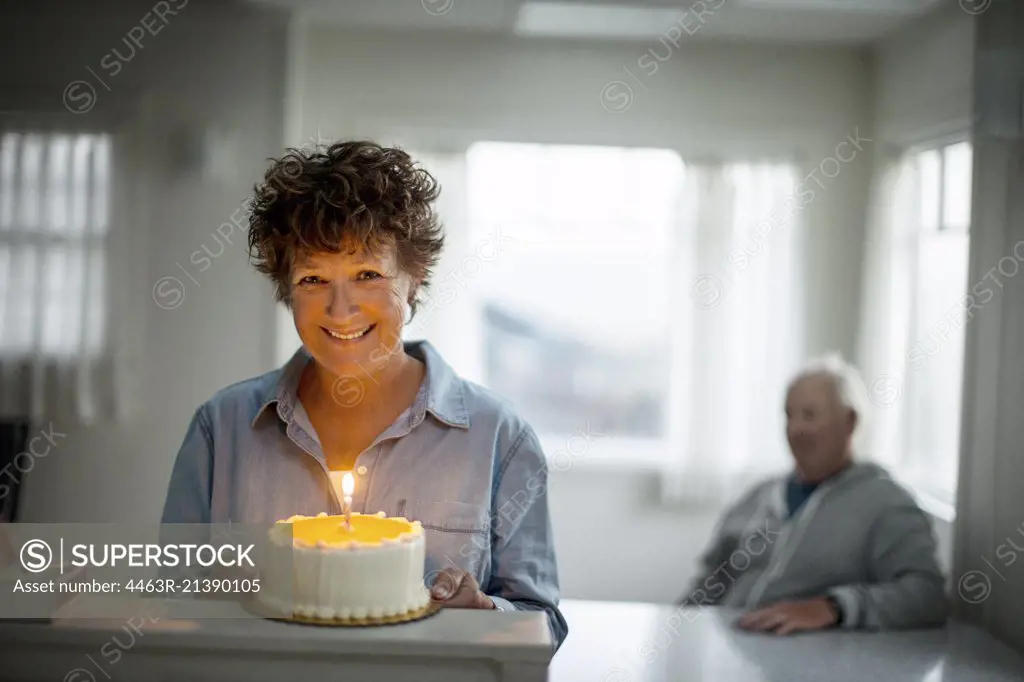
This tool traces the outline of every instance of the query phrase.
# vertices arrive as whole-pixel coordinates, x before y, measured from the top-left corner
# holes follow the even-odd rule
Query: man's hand
[[[440,603],[447,608],[464,608],[492,610],[496,608],[493,602],[481,591],[477,582],[473,576],[456,568],[452,567],[441,571],[431,587],[431,600],[436,603]]]
[[[838,620],[838,614],[825,598],[815,598],[810,600],[783,602],[745,614],[738,620],[738,627],[748,631],[771,632],[777,635],[786,635],[793,632],[825,629],[834,626]]]

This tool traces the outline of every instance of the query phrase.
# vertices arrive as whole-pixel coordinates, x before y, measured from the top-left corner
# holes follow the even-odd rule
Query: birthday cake
[[[430,604],[429,592],[424,584],[425,534],[419,522],[399,517],[386,517],[383,511],[374,515],[351,513],[349,526],[344,515],[293,516],[278,522],[270,531],[267,560],[262,573],[261,602],[282,617],[333,622],[396,621],[418,617]]]

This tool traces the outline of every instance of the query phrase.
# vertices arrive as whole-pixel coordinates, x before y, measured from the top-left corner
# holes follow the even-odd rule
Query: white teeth
[[[331,330],[327,330],[329,334],[335,338],[345,340],[352,340],[361,337],[369,331],[370,327],[368,327],[356,333],[346,335],[344,334],[337,333]]]

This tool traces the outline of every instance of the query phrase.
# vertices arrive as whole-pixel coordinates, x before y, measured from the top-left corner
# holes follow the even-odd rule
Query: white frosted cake
[[[380,512],[376,515],[352,514],[349,529],[343,515],[293,516],[277,523],[270,533],[270,541],[261,581],[261,601],[274,612],[284,616],[329,621],[359,621],[367,619],[387,619],[398,620],[416,617],[430,604],[429,592],[424,584],[425,536],[420,522],[399,517],[390,519]]]

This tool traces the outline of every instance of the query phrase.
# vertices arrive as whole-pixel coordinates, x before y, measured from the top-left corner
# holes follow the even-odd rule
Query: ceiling
[[[561,0],[557,2],[535,2],[531,0],[248,0],[257,3],[284,7],[314,21],[352,28],[400,31],[467,31],[497,34],[622,41],[648,41],[670,35],[680,43],[723,39],[781,43],[825,43],[845,45],[870,44],[907,21],[931,11],[946,0]]]

